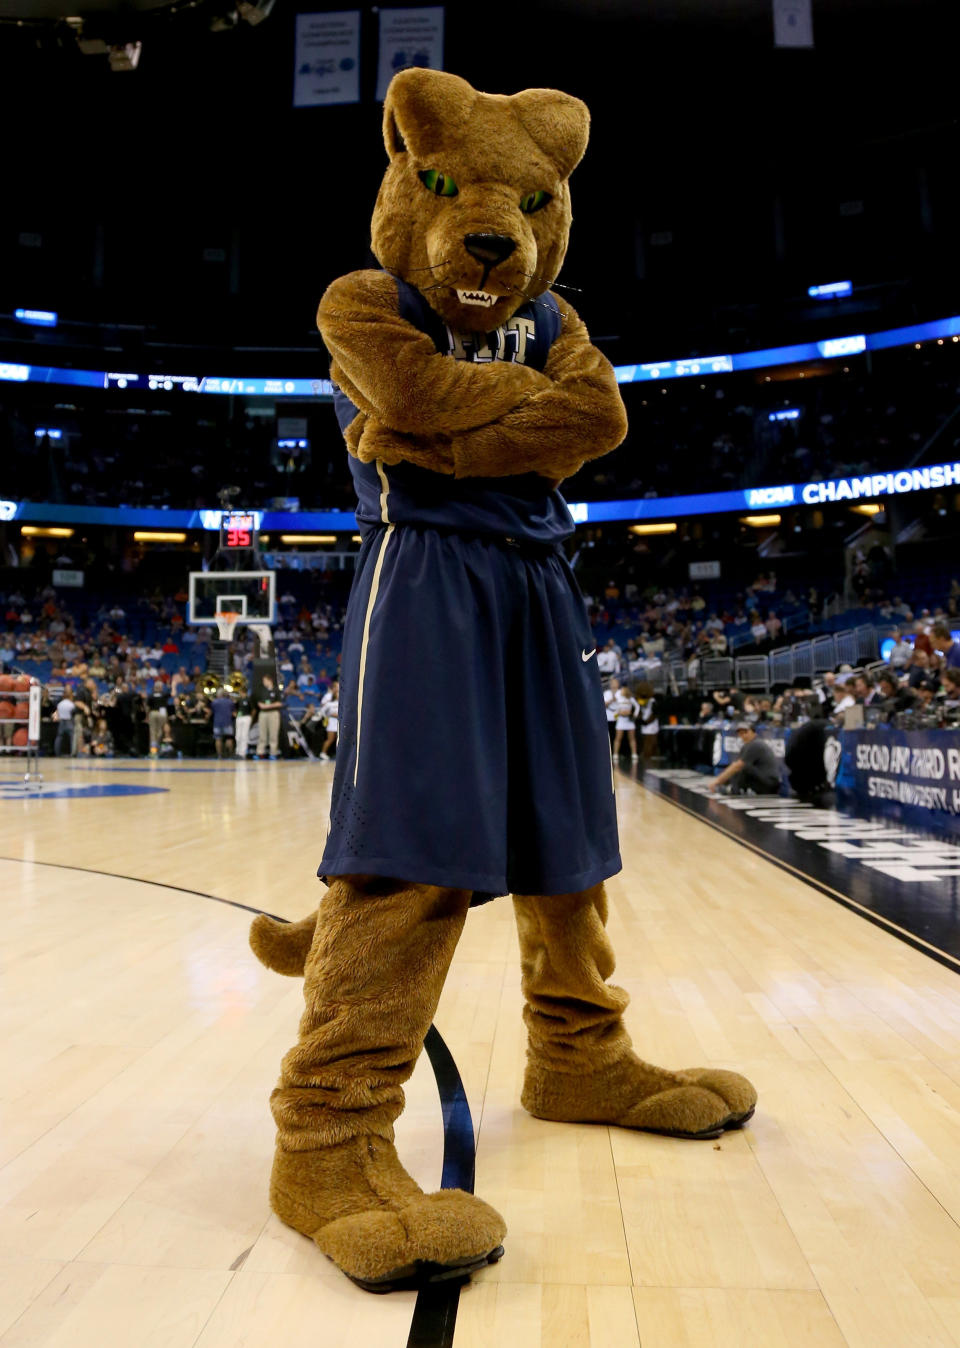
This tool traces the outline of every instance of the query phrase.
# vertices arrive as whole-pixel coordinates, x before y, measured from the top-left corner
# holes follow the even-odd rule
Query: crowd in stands
[[[783,642],[786,633],[799,622],[808,623],[821,607],[820,592],[813,586],[800,593],[779,585],[775,571],[759,573],[753,582],[740,592],[714,584],[673,588],[652,584],[641,592],[637,584],[610,579],[601,596],[588,597],[589,614],[598,646],[602,673],[644,675],[664,664],[698,662],[705,657],[765,651]]]
[[[232,665],[244,678],[249,695],[236,697],[229,737],[219,733],[213,701],[205,694],[205,673],[210,643],[217,637],[214,627],[189,627],[184,621],[185,589],[166,595],[159,591],[132,603],[109,599],[71,603],[50,585],[28,598],[16,587],[0,598],[4,630],[0,634],[0,673],[13,670],[39,679],[43,685],[44,749],[73,756],[150,755],[161,757],[225,752],[225,739],[244,758],[258,746],[263,711],[253,698],[253,666],[259,639],[241,626],[232,649]],[[329,725],[336,731],[336,698],[344,608],[342,600],[306,602],[289,589],[278,595],[278,621],[273,634],[282,691],[277,693],[281,714],[277,740],[266,745],[267,753],[303,751],[303,741],[322,756],[332,750]],[[64,699],[73,705],[57,711]]]
[[[186,589],[178,584],[156,586],[141,598],[65,591],[34,583],[29,568],[0,598],[0,674],[12,670],[39,678],[45,686],[46,747],[69,754],[183,754],[263,751],[332,753],[335,745],[339,659],[349,573],[281,574],[274,642],[280,679],[278,741],[259,745],[260,717],[252,696],[257,637],[241,625],[232,651],[233,666],[246,679],[248,707],[235,703],[229,736],[219,733],[204,677],[215,629],[185,623]],[[639,753],[633,731],[641,732],[646,756],[656,750],[654,723],[667,714],[660,692],[676,684],[699,688],[705,660],[744,654],[765,655],[832,623],[819,621],[826,584],[792,589],[772,570],[761,570],[742,591],[718,580],[678,587],[612,578],[588,602],[601,674],[638,705],[617,710],[624,747]],[[960,627],[960,582],[915,571],[916,594],[933,602],[915,607],[887,590],[895,583],[914,593],[908,575],[886,574],[886,561],[875,550],[853,564],[857,608],[839,613],[832,626],[866,622],[894,638],[888,667],[856,674],[838,667],[812,687],[774,688],[770,695],[712,691],[707,698],[672,708],[669,714],[689,724],[706,724],[717,717],[780,721],[808,714],[815,693],[819,712],[842,720],[851,706],[864,705],[871,720],[906,716],[948,719],[957,704],[960,649],[948,634]],[[54,714],[65,693],[73,703],[69,736]],[[589,550],[589,529],[579,534],[575,547]]]

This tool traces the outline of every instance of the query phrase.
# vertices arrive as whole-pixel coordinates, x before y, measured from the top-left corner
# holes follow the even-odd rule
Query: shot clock
[[[225,553],[236,556],[243,553],[254,554],[258,551],[258,535],[261,517],[261,513],[257,511],[224,511],[221,516],[220,527],[220,550]]]

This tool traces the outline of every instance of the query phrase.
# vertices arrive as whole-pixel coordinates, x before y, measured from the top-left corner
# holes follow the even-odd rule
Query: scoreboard
[[[248,549],[256,549],[260,518],[260,512],[247,512],[225,511],[221,515],[220,530],[220,548],[233,552]]]

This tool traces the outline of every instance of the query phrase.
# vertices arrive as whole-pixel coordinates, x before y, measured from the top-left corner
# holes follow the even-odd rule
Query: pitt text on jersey
[[[460,333],[447,326],[448,353],[456,359],[481,363],[497,361],[526,364],[527,341],[535,341],[535,322],[531,319],[515,315],[503,325],[488,333]]]

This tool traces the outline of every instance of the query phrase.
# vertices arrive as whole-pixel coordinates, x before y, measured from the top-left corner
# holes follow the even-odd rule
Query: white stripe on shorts
[[[381,573],[387,545],[395,529],[395,524],[390,524],[385,531],[373,573],[364,622],[359,666],[357,714],[355,746],[355,763],[354,786],[358,785],[359,757],[365,672],[370,627],[373,609],[378,595]]]

